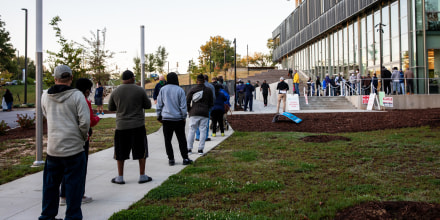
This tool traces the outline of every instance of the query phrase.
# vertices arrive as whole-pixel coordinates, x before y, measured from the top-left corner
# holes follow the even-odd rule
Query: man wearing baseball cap
[[[65,65],[59,65],[54,70],[55,85],[43,93],[41,101],[42,107],[42,111],[47,120],[48,131],[47,152],[43,175],[43,188],[42,211],[41,215],[38,219],[55,219],[58,213],[59,199],[59,188],[63,177],[67,183],[65,188],[66,194],[66,219],[82,219],[81,203],[84,192],[86,165],[86,158],[83,147],[88,135],[90,124],[90,117],[89,108],[82,92],[74,88],[70,87],[73,77],[71,69]]]

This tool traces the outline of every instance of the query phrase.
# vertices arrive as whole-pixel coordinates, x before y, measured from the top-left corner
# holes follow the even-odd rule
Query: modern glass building
[[[358,68],[363,76],[374,73],[380,78],[380,68],[381,64],[390,70],[394,67],[404,70],[409,67],[413,71],[416,78],[416,93],[438,93],[438,81],[440,74],[440,0],[297,0],[298,5],[290,15],[274,30],[272,34],[275,45],[273,56],[274,61],[281,63],[284,68],[298,69],[313,77],[320,76],[322,80],[327,72],[331,75],[341,73],[346,77]]]

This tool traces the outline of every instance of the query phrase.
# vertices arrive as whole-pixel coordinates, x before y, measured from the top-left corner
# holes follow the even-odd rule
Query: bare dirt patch
[[[394,219],[403,219],[424,220],[429,219],[436,220],[440,219],[440,204],[433,204],[421,202],[395,201],[397,202],[369,202],[345,209],[336,214],[335,220],[356,219],[373,219],[377,220]]]

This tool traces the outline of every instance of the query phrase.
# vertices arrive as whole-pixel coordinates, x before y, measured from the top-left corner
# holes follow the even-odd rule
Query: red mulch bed
[[[278,122],[273,123],[272,120],[276,114],[246,114],[228,115],[228,122],[235,131],[258,132],[270,131],[277,132],[295,132],[331,133],[350,132],[359,132],[368,131],[409,127],[431,126],[440,127],[440,109],[425,109],[423,110],[396,110],[385,112],[354,112],[332,113],[298,113],[294,115],[302,119],[301,123],[297,124],[284,116],[280,116]]]

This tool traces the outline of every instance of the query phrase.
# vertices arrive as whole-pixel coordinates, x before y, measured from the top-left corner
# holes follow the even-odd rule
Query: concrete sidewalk
[[[124,175],[125,185],[119,185],[111,183],[111,179],[117,175],[117,171],[116,162],[113,158],[114,147],[89,155],[86,189],[86,195],[92,197],[94,201],[90,203],[82,205],[84,219],[108,219],[113,213],[127,208],[135,202],[141,199],[152,189],[160,185],[170,176],[177,173],[184,168],[178,147],[177,138],[173,136],[173,145],[176,162],[176,166],[169,166],[164,144],[162,129],[148,136],[149,153],[150,155],[146,163],[146,174],[153,178],[152,182],[142,184],[138,184],[139,172],[138,161],[132,160],[127,160],[125,164]],[[15,219],[19,220],[28,219],[37,219],[41,213],[42,205],[42,178],[43,172],[39,172],[0,186],[0,219]],[[210,137],[212,141],[206,142],[204,153],[207,153],[233,133],[232,128],[229,131],[225,131],[225,137]],[[65,206],[60,206],[57,218],[64,218]],[[189,157],[196,162],[200,155],[192,153]],[[196,150],[199,142],[194,142],[194,147]],[[105,115],[105,117],[114,117],[114,115]]]

